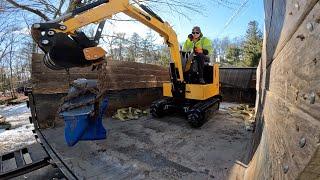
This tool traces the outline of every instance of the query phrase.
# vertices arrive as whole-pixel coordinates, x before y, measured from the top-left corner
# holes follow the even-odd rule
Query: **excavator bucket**
[[[88,48],[96,47],[97,44],[92,40],[91,40],[82,32],[75,32],[75,34],[69,35],[65,33],[61,32],[56,32],[49,28],[41,28],[41,24],[37,24],[37,26],[34,25],[31,32],[34,40],[38,45],[45,53],[44,61],[45,65],[51,69],[57,70],[66,68],[90,66],[91,65],[99,62],[103,60],[103,57],[100,56],[94,59],[94,58],[87,59],[84,52],[85,49]]]

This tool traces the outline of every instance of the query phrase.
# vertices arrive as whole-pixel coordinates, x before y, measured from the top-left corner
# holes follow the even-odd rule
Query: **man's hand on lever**
[[[194,51],[197,55],[198,54],[208,55],[209,53],[207,49],[197,48],[195,48]]]
[[[198,54],[203,54],[203,49],[201,48],[195,48],[195,52]]]

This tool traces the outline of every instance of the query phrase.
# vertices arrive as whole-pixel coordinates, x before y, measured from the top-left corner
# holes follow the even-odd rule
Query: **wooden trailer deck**
[[[245,130],[243,119],[233,117],[227,113],[229,112],[221,110],[214,116],[200,129],[192,129],[183,117],[176,116],[172,117],[165,117],[161,119],[154,119],[148,116],[141,119],[123,122],[109,118],[104,119],[104,124],[108,131],[108,136],[106,140],[81,142],[73,147],[68,147],[64,139],[64,126],[42,130],[44,137],[53,149],[65,164],[67,168],[72,171],[77,178],[96,179],[206,179],[225,179],[237,160],[246,161],[246,156],[249,146],[250,138],[252,133]]]
[[[224,110],[218,111],[216,115],[200,129],[192,129],[183,117],[176,116],[159,119],[154,119],[150,117],[134,121],[122,122],[108,118],[103,120],[109,134],[106,140],[81,142],[73,147],[68,147],[64,138],[64,121],[56,117],[58,105],[61,99],[66,93],[68,89],[68,82],[79,77],[91,79],[99,79],[101,87],[109,90],[107,96],[109,100],[108,114],[113,113],[117,108],[130,106],[134,107],[149,106],[152,101],[162,97],[162,82],[169,80],[167,68],[151,65],[117,61],[110,61],[104,72],[93,72],[88,68],[81,69],[77,68],[71,70],[69,79],[64,71],[51,71],[42,64],[42,55],[34,54],[32,67],[36,70],[31,73],[34,85],[29,96],[34,123],[40,138],[53,161],[69,179],[151,179],[226,179],[229,173],[235,170],[239,172],[244,169],[242,164],[236,165],[238,160],[245,163],[248,161],[248,154],[252,133],[246,131],[242,118],[234,118]],[[245,76],[249,85],[256,69],[241,69],[250,72],[250,76]],[[227,82],[234,78],[228,77]],[[43,78],[44,73],[47,77]]]

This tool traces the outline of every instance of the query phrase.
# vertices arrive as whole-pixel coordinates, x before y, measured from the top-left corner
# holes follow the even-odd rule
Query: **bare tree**
[[[19,0],[4,0],[10,5],[9,8],[14,8],[18,10],[24,10],[38,16],[42,19],[46,21],[53,19],[62,14],[62,9],[66,9],[67,6],[69,6],[72,0],[61,0],[57,1],[43,0],[31,0],[27,1]]]
[[[112,59],[113,59],[115,55],[113,50],[116,37],[112,35],[111,36],[109,35],[103,35],[102,38],[103,42],[108,46],[108,49],[107,50]]]
[[[137,58],[139,58],[139,54],[141,54],[139,52],[141,48],[141,43],[142,39],[137,33],[133,33],[130,39],[128,50],[128,60],[131,61],[136,61]]]
[[[10,33],[10,35],[8,38],[8,54],[9,55],[5,56],[5,61],[6,59],[9,70],[9,79],[8,83],[10,92],[12,98],[16,98],[15,90],[15,86],[14,79],[15,79],[14,74],[14,68],[16,60],[15,57],[16,59],[15,53],[16,55],[15,49],[16,51],[15,47],[19,41],[18,38],[20,37],[15,34],[16,33]],[[14,28],[13,31],[14,32]]]
[[[235,9],[241,5],[238,1],[234,0],[207,0],[209,1],[190,0],[186,1],[186,0],[136,0],[131,3],[136,3],[137,2],[146,4],[158,12],[168,13],[168,12],[181,15],[182,17],[189,18],[186,14],[189,12],[194,12],[198,13],[203,14],[203,12],[209,8],[216,6],[220,6],[231,9]],[[53,19],[62,14],[63,9],[67,10],[72,4],[72,0],[58,0],[54,1],[46,0],[31,0],[27,1],[21,0],[4,0],[12,6],[9,8],[14,8],[24,10],[34,14],[40,17],[45,20]],[[86,4],[92,2],[92,0],[82,0],[82,4]]]
[[[155,36],[152,32],[150,28],[148,32],[148,34],[147,32],[145,39],[144,37],[141,43],[142,43],[142,51],[144,62],[145,63],[150,62],[154,60],[154,49],[155,45],[154,43],[157,38]]]
[[[7,39],[9,34],[10,34],[10,29],[8,29],[8,21],[4,16],[0,16],[0,60],[1,62],[3,58],[8,54],[8,50],[9,46]]]
[[[124,33],[116,33],[115,35],[116,37],[114,45],[116,46],[116,49],[114,49],[116,52],[116,59],[120,60],[124,60],[124,54],[125,48],[127,41],[126,37],[125,39],[126,34]]]
[[[24,46],[21,41],[17,42],[13,45],[10,40],[12,33],[12,28],[15,24],[19,24],[20,30],[26,27],[29,29],[32,23],[40,20],[45,21],[59,17],[71,6],[73,0],[5,0],[0,2],[0,73],[6,71],[2,71],[1,67],[5,68],[7,64],[10,70],[9,76],[12,84],[12,77],[23,72],[23,62],[18,62],[22,65],[15,64],[16,57],[22,61],[30,59],[30,55],[18,56],[12,52],[19,52],[26,51],[33,52],[37,49],[34,43]],[[143,58],[144,62],[155,63],[154,59],[163,59],[163,61],[168,61],[168,49],[154,44],[155,37],[151,34],[147,37],[143,39],[138,39],[126,38],[126,35],[122,33],[118,34],[108,35],[103,35],[103,41],[108,47],[107,51],[113,58],[122,60],[126,59],[135,61],[135,60]],[[187,0],[137,0],[129,2],[134,4],[138,1],[148,6],[160,15],[170,14],[168,21],[173,17],[172,14],[179,14],[178,18],[185,18],[189,19],[188,14],[192,14],[197,13],[202,14],[215,6],[222,6],[226,8],[235,9],[241,5],[235,0]],[[131,19],[121,19],[116,16],[112,19],[108,23],[112,23],[115,21],[135,21]],[[26,24],[18,23],[10,18],[6,18],[9,14],[13,17],[21,16],[20,21]],[[86,32],[92,36],[94,32],[92,26]],[[93,0],[83,0],[83,4],[89,3]],[[31,37],[27,41],[27,43],[32,42]],[[19,69],[15,72],[13,71],[15,67]],[[32,48],[25,48],[27,47],[34,47]],[[15,41],[18,41],[18,37]],[[4,61],[6,58],[7,62]]]

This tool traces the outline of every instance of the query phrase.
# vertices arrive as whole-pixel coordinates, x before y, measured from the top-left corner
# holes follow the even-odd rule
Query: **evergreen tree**
[[[131,61],[135,61],[140,57],[142,56],[139,54],[141,47],[141,43],[142,39],[137,33],[133,33],[130,39],[130,44],[128,48],[128,60]]]
[[[261,59],[262,47],[262,42],[263,42],[262,38],[262,34],[260,30],[258,28],[258,22],[256,21],[250,21],[248,25],[248,28],[246,32],[245,40],[243,48],[243,53],[244,63],[248,66],[252,67],[256,67],[259,63],[260,57]]]
[[[236,46],[238,45],[231,44],[233,45],[229,45],[226,50],[226,58],[229,63],[234,65],[238,65],[238,64],[240,60],[241,51],[240,47]]]

